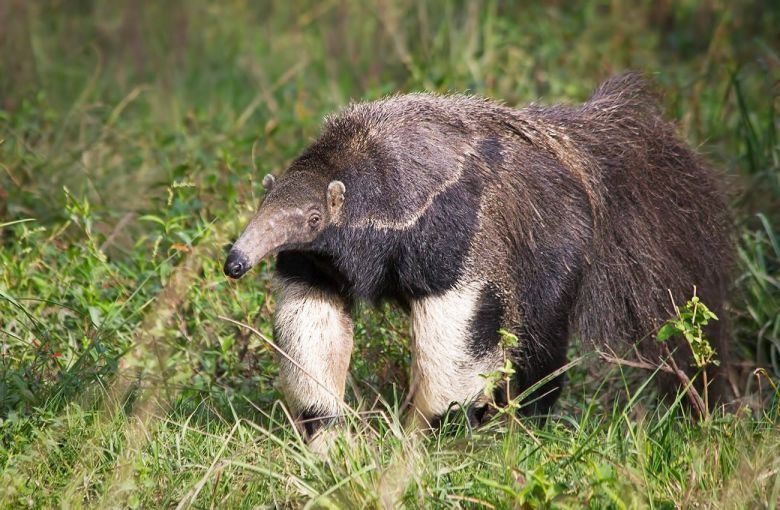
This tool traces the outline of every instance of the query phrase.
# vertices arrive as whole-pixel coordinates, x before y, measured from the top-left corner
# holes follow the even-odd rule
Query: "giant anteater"
[[[613,346],[642,340],[644,357],[661,355],[651,333],[673,313],[670,295],[680,304],[697,288],[699,297],[721,316],[732,263],[731,223],[718,174],[676,135],[673,125],[662,118],[658,102],[640,75],[628,74],[607,80],[584,105],[512,108],[484,99],[459,95],[408,94],[352,105],[326,122],[321,135],[278,180],[263,179],[268,191],[258,211],[228,255],[224,273],[237,279],[268,254],[276,254],[279,298],[275,319],[275,337],[288,356],[280,357],[280,377],[287,402],[308,435],[340,413],[353,341],[350,311],[355,300],[395,300],[411,312],[413,331],[412,401],[416,416],[433,424],[453,403],[480,405],[486,374],[501,366],[500,328],[517,334],[520,344],[509,353],[517,369],[513,395],[564,365],[569,338]],[[545,413],[558,397],[563,380],[558,376],[536,392],[534,413]],[[725,364],[730,336],[723,320],[708,332]]]

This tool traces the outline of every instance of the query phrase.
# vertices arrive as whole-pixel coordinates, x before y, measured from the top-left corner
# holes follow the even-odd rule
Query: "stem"
[[[512,401],[510,384],[511,380],[511,376],[507,373],[504,374],[504,379],[506,387],[506,391],[507,405],[510,405]],[[504,348],[502,353],[503,357],[504,367],[506,367],[507,363],[507,350],[508,349]]]
[[[652,371],[657,370],[675,375],[686,389],[686,395],[695,411],[700,419],[708,417],[708,412],[702,397],[693,385],[689,377],[681,370],[676,365],[673,359],[670,359],[673,366],[663,365],[655,365],[646,361],[635,361],[623,359],[603,352],[599,352],[600,357],[604,360],[609,363]]]

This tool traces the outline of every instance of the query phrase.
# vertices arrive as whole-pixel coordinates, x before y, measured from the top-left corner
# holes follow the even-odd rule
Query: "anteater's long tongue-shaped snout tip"
[[[232,249],[229,253],[223,269],[225,275],[233,279],[237,279],[244,275],[251,267],[248,257],[240,250]]]

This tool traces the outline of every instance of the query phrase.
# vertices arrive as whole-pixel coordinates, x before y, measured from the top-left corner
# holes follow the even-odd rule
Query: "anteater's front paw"
[[[343,420],[334,413],[327,415],[320,412],[304,411],[298,417],[295,421],[295,425],[308,447],[316,454],[324,459],[326,459],[338,437],[345,434],[347,430],[343,425]]]

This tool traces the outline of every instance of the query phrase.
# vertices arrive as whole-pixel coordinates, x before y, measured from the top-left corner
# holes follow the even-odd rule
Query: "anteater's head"
[[[338,180],[330,180],[322,174],[301,169],[290,169],[277,183],[272,175],[267,175],[263,180],[263,185],[266,190],[266,194],[257,212],[244,231],[232,246],[224,266],[224,273],[231,278],[239,278],[266,256],[285,249],[306,249],[327,226],[338,220],[339,213],[344,202],[345,190],[344,184]]]

